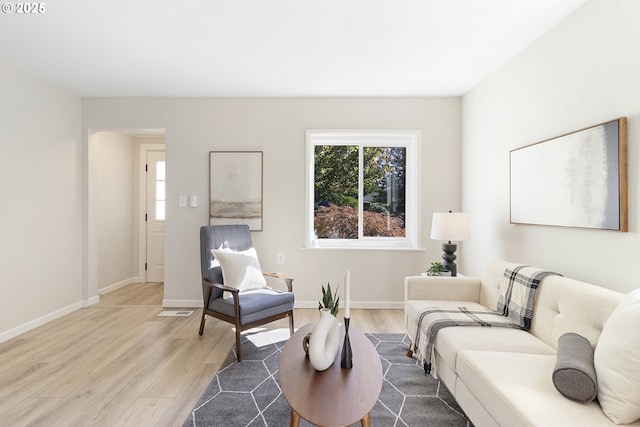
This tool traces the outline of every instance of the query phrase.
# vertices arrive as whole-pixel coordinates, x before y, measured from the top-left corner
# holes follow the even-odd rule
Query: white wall
[[[440,243],[429,240],[431,213],[435,210],[460,209],[460,100],[456,98],[273,98],[83,98],[83,135],[94,129],[166,128],[167,192],[168,201],[165,241],[165,305],[184,306],[201,304],[198,228],[208,223],[208,151],[229,149],[264,151],[264,231],[252,234],[264,270],[284,271],[293,275],[297,302],[311,302],[319,300],[320,284],[342,282],[344,271],[350,269],[354,307],[360,302],[369,306],[403,306],[403,277],[424,271],[429,262],[440,259]],[[304,172],[305,129],[418,129],[422,131],[421,164],[422,183],[421,190],[423,252],[304,250]],[[198,208],[178,208],[178,195],[196,195],[200,202]],[[285,265],[276,264],[276,253],[285,253]],[[88,231],[89,237],[95,220],[89,218]],[[88,151],[83,145],[83,161],[87,163]],[[94,245],[88,238],[89,259]],[[89,284],[89,296],[95,291],[95,285]],[[93,281],[90,262],[87,278]]]
[[[96,187],[98,224],[98,289],[102,292],[111,291],[135,281],[134,262],[134,207],[138,201],[134,199],[134,190],[138,185],[138,179],[134,174],[135,165],[134,154],[137,149],[132,136],[121,132],[104,132],[96,132],[96,146],[92,153],[95,157],[93,164],[96,168]]]
[[[79,98],[59,88],[28,76],[4,65],[0,64],[0,177],[0,216],[0,342],[81,306],[81,269],[80,162],[79,153],[80,145],[81,103]]]
[[[640,251],[640,237],[638,233],[638,184],[640,124],[640,59],[640,2],[633,0],[591,0],[483,83],[463,97],[463,208],[472,215],[472,240],[464,243],[463,269],[470,274],[480,275],[489,259],[500,258],[555,270],[565,275],[625,292],[640,286],[640,263],[636,260]],[[509,224],[509,150],[620,117],[629,116],[628,162],[629,174],[629,233]]]

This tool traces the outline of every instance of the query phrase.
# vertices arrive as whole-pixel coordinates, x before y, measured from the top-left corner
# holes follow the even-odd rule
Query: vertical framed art
[[[626,117],[615,120],[510,151],[510,213],[511,223],[545,225],[623,231],[628,231],[627,168],[627,138]]]
[[[210,199],[210,225],[239,224],[248,224],[251,231],[262,231],[263,227],[262,219],[263,209],[263,185],[262,181],[263,153],[259,151],[210,151],[209,155],[210,159],[210,179],[209,183]]]

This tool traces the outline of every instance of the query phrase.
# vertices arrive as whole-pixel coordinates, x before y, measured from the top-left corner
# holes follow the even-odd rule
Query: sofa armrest
[[[480,297],[481,278],[455,277],[423,276],[411,276],[405,278],[404,286],[405,294],[405,303],[409,300],[442,300],[479,302]]]

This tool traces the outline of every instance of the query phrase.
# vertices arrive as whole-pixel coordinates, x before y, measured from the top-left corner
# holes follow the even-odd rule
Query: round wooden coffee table
[[[353,368],[343,370],[340,365],[341,350],[344,337],[344,326],[341,326],[341,345],[334,362],[327,370],[319,372],[313,368],[302,347],[303,337],[312,330],[313,324],[307,324],[297,330],[284,347],[279,362],[279,378],[282,391],[292,409],[290,426],[298,427],[301,418],[315,425],[325,427],[339,427],[348,426],[360,420],[363,427],[370,427],[370,412],[376,403],[382,387],[382,368],[379,356],[369,339],[358,329],[350,325],[349,334],[352,350]]]

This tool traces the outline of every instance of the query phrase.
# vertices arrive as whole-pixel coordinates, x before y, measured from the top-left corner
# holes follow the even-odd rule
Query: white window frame
[[[388,249],[418,249],[420,244],[419,239],[420,211],[419,206],[419,170],[418,165],[421,131],[414,130],[306,130],[306,190],[305,247],[310,248]],[[358,239],[316,239],[314,225],[314,156],[315,152],[314,147],[320,145],[358,145],[361,152],[363,146],[400,147],[406,147],[405,220],[405,237],[363,237],[361,226]],[[358,199],[359,207],[359,224],[362,224],[363,200],[363,188],[359,188],[359,195]],[[358,171],[362,175],[362,164]]]

